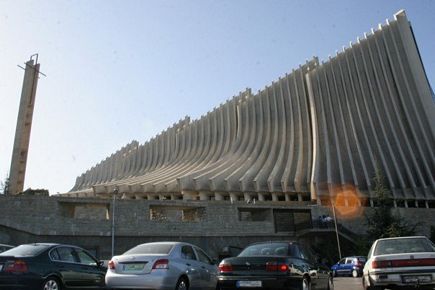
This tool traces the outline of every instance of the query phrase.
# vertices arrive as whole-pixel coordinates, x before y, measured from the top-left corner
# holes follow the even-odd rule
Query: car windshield
[[[269,255],[278,256],[288,256],[289,254],[289,244],[285,243],[267,243],[263,244],[257,244],[249,246],[242,251],[238,256],[240,257],[253,256],[271,256]]]
[[[39,254],[50,247],[49,245],[39,244],[27,244],[25,245],[21,245],[14,248],[8,250],[4,252],[0,253],[0,256],[19,256],[23,257],[28,256],[35,256]]]
[[[380,240],[377,244],[374,255],[383,255],[405,253],[428,252],[435,252],[435,249],[427,239],[421,238],[397,238],[399,239],[394,239]]]
[[[135,247],[131,249],[124,253],[124,255],[139,254],[168,254],[172,249],[174,245],[172,244],[156,244],[150,243],[152,244],[142,244]]]

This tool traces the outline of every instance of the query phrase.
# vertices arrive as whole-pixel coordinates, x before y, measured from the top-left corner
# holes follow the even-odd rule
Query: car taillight
[[[428,258],[426,259],[421,259],[393,260],[392,262],[392,266],[395,267],[405,267],[424,266],[435,266],[435,259],[433,258]]]
[[[426,259],[415,259],[397,260],[372,261],[372,268],[377,268],[398,267],[406,267],[427,266],[435,266],[435,259],[433,258],[430,258]]]
[[[372,261],[372,267],[373,269],[382,268],[391,267],[392,265],[391,261],[387,260],[382,260],[384,261]]]
[[[113,270],[114,268],[115,270],[115,264],[113,260],[110,260],[108,263],[108,268]]]
[[[152,269],[169,269],[169,260],[167,259],[160,259],[156,261],[153,266]]]
[[[275,271],[286,272],[290,269],[289,268],[287,264],[281,264],[274,262],[267,262],[266,265],[266,271],[275,272]]]
[[[228,263],[221,262],[218,267],[219,267],[220,274],[221,273],[229,273],[233,271],[232,265]]]
[[[14,261],[10,261],[5,264],[4,272],[15,273],[23,273],[28,271],[27,263],[21,260],[16,260]]]

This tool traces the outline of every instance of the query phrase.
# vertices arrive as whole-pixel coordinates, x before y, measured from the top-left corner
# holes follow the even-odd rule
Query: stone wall
[[[253,205],[242,202],[214,201],[210,202],[196,201],[183,201],[115,200],[115,254],[119,254],[140,243],[154,241],[173,240],[191,242],[204,248],[214,257],[218,256],[220,249],[228,245],[242,247],[253,242],[269,240],[309,239],[318,241],[317,236],[333,241],[335,236],[333,229],[319,230],[312,229],[311,220],[302,220],[306,218],[315,220],[318,215],[327,214],[333,216],[329,208],[316,205],[305,205],[277,202],[266,202]],[[21,196],[0,196],[0,242],[14,245],[33,242],[53,242],[75,244],[90,250],[100,258],[109,259],[111,254],[112,200],[103,199]],[[420,228],[422,234],[429,234],[429,225],[435,222],[435,209],[395,209],[400,215],[411,221],[415,220],[426,221],[426,225]],[[364,233],[364,214],[357,218],[345,219],[341,215],[337,220],[348,229],[360,234]],[[275,217],[286,218],[286,214],[296,225],[285,232],[277,232],[278,226]],[[157,209],[164,218],[151,215],[151,211]],[[278,225],[282,226],[283,220]]]

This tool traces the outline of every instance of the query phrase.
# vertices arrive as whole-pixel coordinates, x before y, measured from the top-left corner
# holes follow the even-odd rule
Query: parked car
[[[219,252],[218,257],[219,261],[223,260],[225,258],[233,257],[238,255],[243,249],[243,248],[235,246],[224,246]]]
[[[218,269],[216,263],[200,248],[191,244],[179,242],[157,242],[153,243],[147,243],[139,245],[118,256],[114,256],[108,265],[108,270],[105,279],[107,287],[112,288],[134,288],[164,290],[215,290],[217,283],[217,275]]]
[[[219,265],[218,288],[219,290],[246,288],[287,289],[333,289],[333,278],[330,269],[319,262],[319,258],[315,256],[309,248],[302,244],[297,242],[266,242],[253,244],[245,248],[237,257],[227,258],[222,261]]]
[[[14,246],[9,245],[5,244],[0,244],[0,253],[10,249],[14,247]]]
[[[0,254],[0,289],[27,289],[50,290],[91,287],[94,289],[104,289],[104,276],[107,269],[101,266],[100,262],[88,252],[80,247],[69,245],[46,243],[34,243],[21,245],[6,251]]]
[[[435,287],[435,246],[429,239],[423,236],[412,236],[410,237],[403,237],[380,239],[374,242],[368,254],[368,260],[363,270],[363,276],[362,281],[364,289],[377,290],[387,288],[393,288],[397,286],[403,286],[408,288],[412,288],[416,286],[425,287]]]
[[[361,276],[365,264],[367,260],[366,257],[360,256],[350,256],[352,257],[347,257],[343,258],[331,267],[334,277],[340,275],[350,275],[355,278]]]

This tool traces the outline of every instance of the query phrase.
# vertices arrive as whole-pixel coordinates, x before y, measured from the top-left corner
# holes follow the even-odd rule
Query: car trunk
[[[417,253],[406,253],[385,255],[377,256],[372,262],[373,268],[411,268],[417,267],[422,268],[435,268],[435,253],[424,253],[421,252]]]
[[[275,276],[278,275],[286,275],[289,270],[288,266],[287,259],[283,257],[275,257],[239,257],[227,259],[227,262],[231,265],[232,271],[227,274],[232,275],[264,276],[271,275]]]
[[[146,274],[150,273],[153,269],[154,264],[159,260],[166,259],[168,258],[168,255],[134,255],[130,256],[123,256],[115,257],[114,260],[116,262],[115,267],[115,272],[119,274]]]

